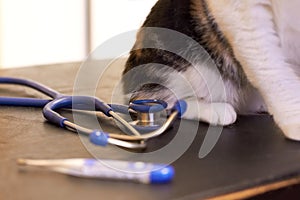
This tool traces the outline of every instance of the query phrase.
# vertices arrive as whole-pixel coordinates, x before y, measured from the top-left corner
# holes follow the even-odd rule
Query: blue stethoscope
[[[132,101],[129,106],[114,104],[107,104],[95,97],[87,96],[70,96],[64,95],[42,84],[30,80],[17,78],[5,77],[0,77],[0,84],[15,84],[30,87],[48,96],[53,99],[43,99],[19,97],[0,97],[0,105],[11,106],[42,107],[44,117],[50,122],[72,131],[81,133],[87,135],[93,144],[103,146],[110,144],[132,149],[141,149],[146,147],[146,140],[160,135],[168,129],[177,117],[180,117],[185,112],[187,105],[184,100],[177,101],[173,108],[169,110],[169,116],[161,126],[154,123],[156,114],[168,108],[167,107],[167,103],[161,100],[150,99],[138,100]],[[59,109],[86,110],[100,112],[104,113],[108,117],[112,117],[127,129],[131,134],[131,135],[107,133],[100,130],[92,130],[76,124],[56,112]],[[130,112],[136,113],[137,120],[132,123],[128,122],[119,115],[118,113],[128,114]]]

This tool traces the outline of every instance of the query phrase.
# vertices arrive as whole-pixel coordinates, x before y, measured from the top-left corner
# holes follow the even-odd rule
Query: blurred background
[[[105,41],[110,38],[124,32],[138,29],[142,24],[150,10],[157,0],[57,0],[0,0],[0,68],[24,67],[29,66],[81,61],[85,59],[89,53]],[[109,57],[109,55],[104,56]]]

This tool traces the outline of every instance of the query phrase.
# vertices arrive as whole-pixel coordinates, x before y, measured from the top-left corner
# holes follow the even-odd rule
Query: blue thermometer
[[[171,182],[174,177],[174,168],[171,166],[167,166],[162,164],[158,164],[141,162],[133,162],[114,160],[105,160],[89,159],[76,158],[72,159],[66,159],[44,160],[22,159],[18,159],[17,162],[19,165],[28,166],[33,166],[47,169],[53,171],[74,176],[88,178],[96,178],[118,180],[124,180],[137,182],[149,184],[160,184],[167,183]]]

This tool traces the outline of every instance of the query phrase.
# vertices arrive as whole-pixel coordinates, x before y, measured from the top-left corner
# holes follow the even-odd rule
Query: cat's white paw
[[[234,109],[230,104],[226,103],[211,103],[210,106],[209,106],[202,110],[203,113],[202,118],[203,116],[203,121],[205,121],[210,124],[215,125],[220,125],[224,126],[232,124],[236,121],[237,117],[237,115]]]
[[[299,111],[296,109],[293,110],[289,112],[284,112],[280,114],[273,114],[273,117],[276,123],[283,132],[285,137],[292,140],[300,141],[300,111]]]
[[[281,128],[284,133],[285,137],[287,137],[289,139],[293,140],[300,141],[300,123],[295,123],[297,124],[289,124],[281,126]]]
[[[237,115],[234,109],[230,104],[226,103],[208,103],[203,101],[193,100],[186,100],[188,106],[187,107],[187,111],[184,113],[183,118],[187,119],[198,120],[214,125],[220,125],[224,126],[229,125],[235,122],[237,118]]]

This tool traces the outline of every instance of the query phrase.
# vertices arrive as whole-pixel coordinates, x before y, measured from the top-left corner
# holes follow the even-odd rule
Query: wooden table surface
[[[209,126],[199,122],[198,133],[192,144],[183,155],[171,164],[175,167],[176,175],[174,180],[171,184],[161,185],[147,185],[128,182],[101,180],[93,180],[76,178],[48,171],[21,168],[16,165],[16,159],[21,158],[47,159],[70,158],[90,158],[94,156],[82,138],[75,134],[51,124],[45,121],[40,108],[30,108],[1,106],[0,114],[0,199],[13,200],[41,199],[45,200],[60,199],[68,200],[97,199],[110,199],[114,200],[129,199],[141,199],[145,200],[160,199],[199,199],[220,196],[224,199],[228,193],[239,192],[234,194],[243,196],[227,196],[228,198],[249,197],[259,193],[259,189],[277,183],[294,180],[286,185],[297,184],[300,170],[300,143],[286,140],[279,129],[275,126],[271,117],[267,115],[257,116],[241,116],[237,123],[229,127],[224,128],[221,136],[215,147],[209,155],[202,159],[198,157],[199,150],[204,138],[204,133]],[[73,94],[74,84],[82,67],[80,63],[69,63],[45,66],[4,70],[0,70],[0,75],[27,78],[40,82],[53,88],[64,94]],[[122,60],[113,63],[110,67],[105,70],[105,78],[100,80],[95,95],[107,101],[111,101],[112,91],[120,76],[122,67],[124,62]],[[0,95],[36,97],[42,97],[42,95],[30,89],[17,86],[0,85]],[[175,128],[160,137],[149,141],[149,148],[153,149],[166,144],[176,133]],[[123,158],[115,153],[115,147],[110,146],[105,148],[97,147],[103,158]],[[271,193],[272,198],[282,194],[289,194],[283,190]],[[247,195],[240,193],[250,188],[255,189]],[[98,62],[97,67],[105,67],[107,62]],[[264,188],[267,191],[276,188],[276,184],[271,187]],[[109,129],[112,122],[108,121],[105,127]],[[186,121],[187,125],[193,126],[195,122]],[[263,195],[253,199],[268,197]],[[177,120],[175,127],[179,124]]]

